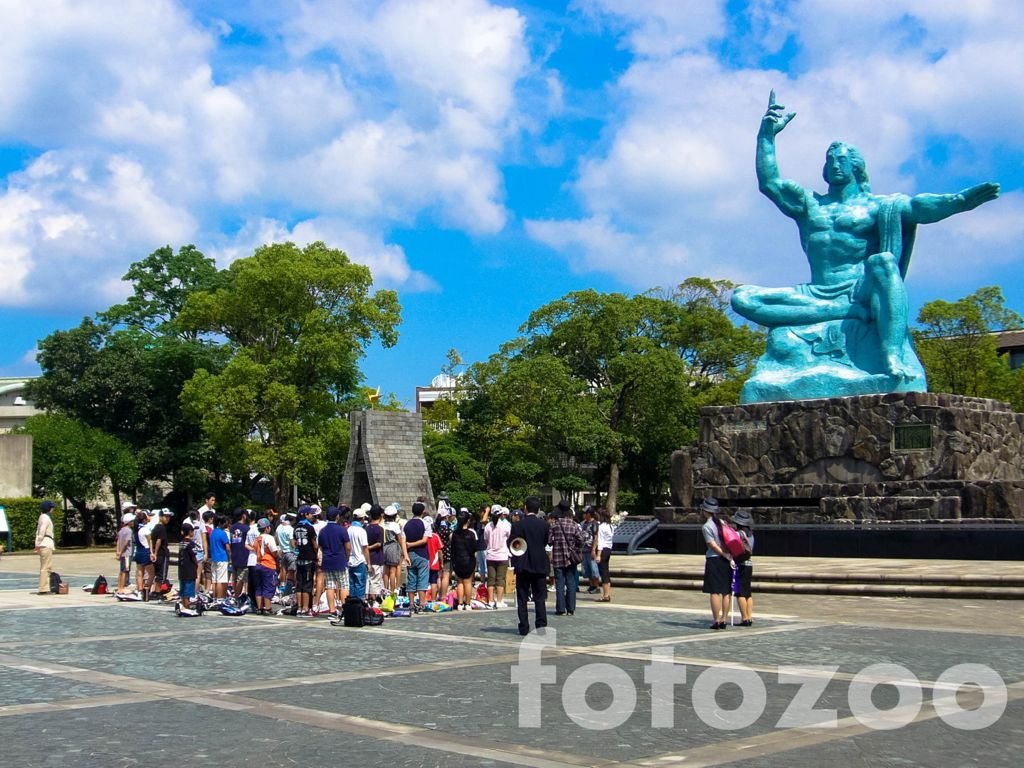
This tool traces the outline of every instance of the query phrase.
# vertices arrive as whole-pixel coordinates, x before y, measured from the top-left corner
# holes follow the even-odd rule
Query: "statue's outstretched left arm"
[[[909,200],[909,207],[905,214],[905,220],[914,224],[924,224],[937,222],[956,214],[972,210],[985,203],[998,198],[1000,191],[1000,184],[992,182],[987,182],[967,188],[956,194],[922,194],[914,196]]]

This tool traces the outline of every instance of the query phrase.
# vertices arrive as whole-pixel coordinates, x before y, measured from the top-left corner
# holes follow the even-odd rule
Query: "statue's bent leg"
[[[916,375],[915,369],[904,362],[903,351],[908,329],[909,313],[908,298],[896,259],[890,252],[883,252],[870,256],[867,260],[868,289],[870,293],[871,313],[877,326],[883,360],[888,373],[903,380]]]
[[[821,322],[854,318],[866,319],[864,310],[848,296],[842,295],[832,298],[820,298],[795,288],[766,288],[744,284],[734,290],[731,301],[733,309],[743,317],[768,327],[808,325]]]

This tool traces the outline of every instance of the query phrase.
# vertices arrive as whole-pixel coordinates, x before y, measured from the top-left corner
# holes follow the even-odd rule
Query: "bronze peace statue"
[[[796,115],[785,112],[772,90],[757,138],[756,169],[760,191],[798,225],[801,245],[810,265],[811,281],[794,287],[770,288],[747,285],[735,289],[731,305],[742,316],[769,329],[766,350],[740,395],[743,403],[926,390],[925,373],[914,351],[909,330],[909,309],[905,283],[918,225],[937,222],[997,198],[1000,190],[998,183],[982,183],[954,194],[880,195],[871,193],[865,161],[856,147],[836,141],[827,148],[823,174],[828,190],[821,195],[780,176],[776,158],[775,138]]]

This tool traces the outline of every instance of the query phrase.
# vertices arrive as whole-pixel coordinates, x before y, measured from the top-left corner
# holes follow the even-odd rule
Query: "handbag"
[[[724,548],[734,557],[738,557],[744,553],[744,548],[742,540],[736,530],[726,523],[722,523],[721,526],[722,539]]]

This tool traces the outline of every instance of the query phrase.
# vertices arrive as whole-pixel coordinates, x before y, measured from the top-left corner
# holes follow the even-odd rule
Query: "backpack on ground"
[[[383,624],[385,616],[383,611],[378,607],[366,604],[364,608],[363,617],[364,626],[379,626]]]
[[[107,594],[108,586],[107,581],[103,575],[99,575],[93,585],[91,592],[93,595],[99,594],[103,595]]]
[[[402,555],[400,543],[396,535],[385,527],[384,530],[384,542],[382,548],[382,553],[384,564],[390,566],[396,566],[400,564],[402,560]]]
[[[50,592],[54,594],[58,594],[60,590],[61,578],[59,574],[55,572],[51,571],[50,576]]]
[[[344,602],[342,609],[342,622],[345,627],[360,627],[364,626],[364,618],[366,605],[362,598],[350,595]]]

